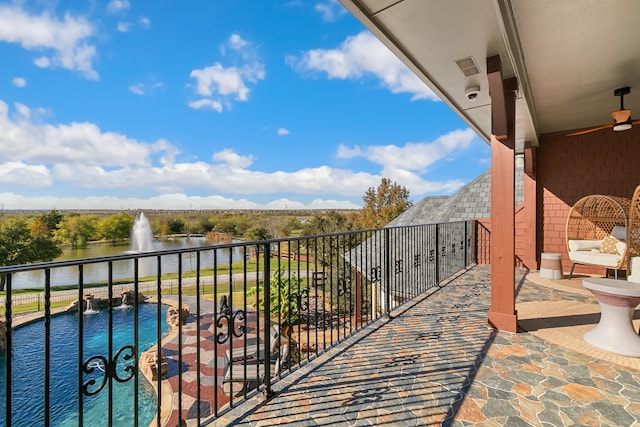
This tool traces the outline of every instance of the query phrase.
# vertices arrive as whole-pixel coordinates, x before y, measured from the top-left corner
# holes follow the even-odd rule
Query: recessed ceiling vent
[[[458,66],[462,72],[466,77],[472,76],[480,73],[479,69],[473,57],[469,57],[454,61]]]

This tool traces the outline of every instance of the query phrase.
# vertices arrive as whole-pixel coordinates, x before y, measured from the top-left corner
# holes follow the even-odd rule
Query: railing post
[[[439,285],[440,283],[440,265],[439,261],[440,257],[439,244],[439,224],[435,224],[435,274],[436,284]]]
[[[473,224],[474,240],[474,262],[478,264],[478,255],[479,249],[478,251],[479,244],[478,239],[479,241],[479,233],[478,228],[479,230],[479,224],[478,220],[474,220]]]
[[[5,285],[5,317],[6,321],[5,326],[5,355],[12,355],[12,319],[12,274],[7,274],[5,280],[6,280]],[[5,362],[5,425],[9,427],[12,423],[12,370],[11,361],[12,357],[6,357]]]
[[[391,250],[390,237],[391,231],[388,227],[385,230],[385,257],[384,261],[385,269],[385,311],[387,315],[389,315],[391,306],[390,302],[391,282],[391,260],[390,262],[391,254]]]
[[[362,325],[362,306],[361,302],[362,294],[362,274],[360,270],[356,270],[355,273],[355,320],[356,328],[360,328]]]
[[[468,257],[468,235],[467,228],[468,230],[469,221],[465,221],[464,224],[464,238],[463,242],[464,252],[464,266],[465,268],[469,265],[467,257]]]
[[[51,342],[51,308],[50,304],[51,290],[51,269],[45,269],[45,287],[44,316],[44,325],[45,329],[44,342],[44,419],[44,426],[49,427],[50,423],[50,402],[51,384],[50,386],[51,358],[50,350]]]
[[[269,243],[265,243],[264,248],[265,253],[264,260],[263,300],[264,304],[263,340],[265,360],[264,374],[265,396],[268,399],[272,397],[270,363],[268,355],[270,354],[270,330],[271,326],[270,313],[270,289],[271,283],[270,279],[271,275],[270,260],[270,248]],[[259,282],[258,278],[255,279]]]

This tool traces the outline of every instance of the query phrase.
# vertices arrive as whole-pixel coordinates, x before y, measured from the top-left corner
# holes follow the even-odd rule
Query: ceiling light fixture
[[[631,121],[628,121],[620,123],[614,125],[613,128],[614,131],[624,131],[628,130],[632,128],[632,124]]]

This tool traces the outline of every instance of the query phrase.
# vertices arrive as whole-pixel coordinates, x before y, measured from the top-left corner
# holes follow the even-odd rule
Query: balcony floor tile
[[[516,334],[496,331],[488,327],[486,318],[490,302],[490,272],[488,266],[475,266],[445,285],[413,300],[386,318],[376,322],[300,368],[287,374],[272,387],[276,395],[266,402],[260,393],[223,414],[212,425],[267,426],[285,424],[299,426],[326,425],[349,426],[381,425],[396,426],[440,425],[448,426],[495,425],[592,425],[597,426],[634,425],[640,422],[640,371],[602,358],[590,356],[546,341],[532,332],[523,331]],[[537,285],[520,273],[517,279],[517,304],[594,304],[590,295]],[[187,425],[194,425],[193,419],[187,419]]]

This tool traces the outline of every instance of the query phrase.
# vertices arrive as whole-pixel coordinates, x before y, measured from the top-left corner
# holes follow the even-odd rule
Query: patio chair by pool
[[[255,345],[249,345],[245,347],[234,348],[233,351],[231,349],[227,349],[225,353],[224,362],[225,367],[231,363],[251,359],[263,359],[264,347],[262,343],[259,343]],[[270,331],[270,353],[273,354],[277,349],[280,336],[280,324],[272,324]]]
[[[242,363],[230,363],[225,366],[224,374],[223,389],[224,393],[229,396],[233,395],[238,396],[247,391],[256,387],[264,382],[266,364],[270,364],[270,372],[271,378],[278,376],[282,369],[283,364],[287,362],[289,354],[289,344],[284,344],[279,347],[280,352],[268,360],[249,359]]]

